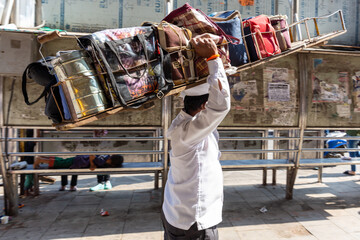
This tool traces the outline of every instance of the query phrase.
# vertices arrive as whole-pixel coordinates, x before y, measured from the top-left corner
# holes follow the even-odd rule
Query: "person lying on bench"
[[[118,168],[122,166],[123,160],[123,156],[119,155],[76,155],[78,156],[67,158],[62,158],[51,156],[50,157],[46,156],[39,156],[35,157],[34,164],[34,169],[40,168],[40,164],[47,164],[49,169],[64,169],[68,168],[73,169],[88,168],[91,170],[95,170],[95,168]],[[70,191],[76,191],[77,179],[77,175],[73,175],[73,178],[71,182],[71,186]],[[67,176],[62,174],[62,187],[58,190],[63,191],[67,184]]]

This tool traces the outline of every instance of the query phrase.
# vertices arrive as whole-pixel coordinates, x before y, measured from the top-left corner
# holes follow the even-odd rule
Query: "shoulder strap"
[[[31,105],[37,102],[43,97],[45,96],[49,89],[49,87],[45,87],[42,93],[35,101],[31,102],[29,102],[26,86],[27,82],[27,77],[29,68],[30,68],[35,65],[40,63],[35,62],[30,64],[26,67],[26,68],[23,74],[22,79],[22,91],[24,98],[24,100],[27,105]]]

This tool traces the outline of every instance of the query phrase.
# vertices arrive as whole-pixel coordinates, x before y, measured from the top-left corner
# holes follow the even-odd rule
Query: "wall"
[[[47,25],[52,28],[60,28],[68,31],[81,32],[92,32],[108,28],[118,28],[134,26],[138,26],[145,21],[159,22],[165,16],[166,8],[165,0],[101,0],[97,1],[89,0],[74,0],[70,1],[60,0],[43,0],[43,15]],[[335,44],[359,45],[359,7],[360,3],[356,0],[299,0],[299,19],[327,15],[339,9],[343,12],[348,33],[330,41]],[[236,9],[240,11],[243,18],[263,14],[270,15],[281,14],[290,16],[291,9],[288,0],[254,0],[254,6],[242,6],[238,0],[173,0],[174,9],[180,7],[187,2],[194,7],[200,9],[207,14],[219,11]],[[319,24],[320,32],[324,33],[340,28],[340,23],[338,17],[333,17],[327,21],[321,21]],[[309,26],[314,31],[313,26]]]
[[[308,102],[308,114],[307,125],[311,127],[327,126],[330,127],[359,127],[360,119],[360,63],[359,56],[350,56],[332,55],[315,53],[305,55],[308,72],[307,80]]]
[[[233,127],[268,127],[281,126],[294,127],[298,126],[299,103],[298,68],[297,53],[289,56],[273,61],[228,77],[231,89],[231,111],[223,121],[220,126]],[[173,97],[173,108],[172,119],[183,108],[181,98],[179,97]]]

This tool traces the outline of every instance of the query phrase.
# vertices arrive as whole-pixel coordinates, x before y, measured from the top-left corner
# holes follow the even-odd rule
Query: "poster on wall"
[[[349,84],[349,78],[347,72],[339,72],[337,77],[336,83],[328,81],[329,79],[324,80],[319,78],[313,73],[312,80],[312,85],[313,97],[312,102],[316,103],[317,102],[321,102],[348,103],[349,99],[349,90],[348,92]]]
[[[234,108],[238,110],[243,109],[247,109],[255,106],[257,101],[256,100],[258,96],[257,84],[257,80],[240,81],[240,77],[238,76],[231,76],[228,78],[231,86],[231,94],[236,103],[234,107]]]
[[[271,121],[271,124],[278,125],[292,125],[297,113],[297,104],[298,104],[296,96],[297,94],[297,80],[295,77],[295,72],[293,69],[285,68],[268,67],[263,70],[264,94],[264,109],[266,113],[267,117],[266,121]]]
[[[360,113],[360,71],[357,71],[353,77],[352,75],[352,93],[354,108],[354,112]]]
[[[267,93],[264,99],[264,103],[265,109],[274,108],[282,109],[286,107],[286,109],[295,107],[295,97],[296,91],[291,91],[291,89],[295,90],[294,71],[287,68],[276,68],[270,67],[264,69],[263,72],[264,85],[264,89],[266,89]]]
[[[268,101],[272,102],[281,101],[290,101],[290,85],[286,83],[268,83]]]

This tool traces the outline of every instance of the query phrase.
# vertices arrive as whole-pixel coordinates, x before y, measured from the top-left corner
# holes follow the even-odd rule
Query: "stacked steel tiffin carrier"
[[[61,97],[57,101],[63,103],[61,111],[63,118],[62,122],[54,125],[59,126],[70,123],[80,122],[89,123],[85,120],[96,116],[93,121],[127,108],[140,108],[144,103],[180,92],[185,89],[204,82],[208,74],[206,59],[198,58],[192,48],[190,42],[192,38],[204,37],[204,33],[213,39],[217,45],[220,57],[228,74],[234,73],[242,66],[291,50],[294,40],[286,20],[286,16],[269,16],[261,15],[243,20],[237,10],[212,13],[208,16],[199,10],[192,8],[188,3],[168,14],[160,23],[144,23],[138,27],[111,29],[95,32],[77,39],[81,50],[58,52],[57,57],[51,61],[59,82],[55,87],[59,87]]]

